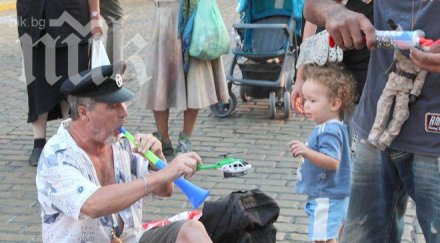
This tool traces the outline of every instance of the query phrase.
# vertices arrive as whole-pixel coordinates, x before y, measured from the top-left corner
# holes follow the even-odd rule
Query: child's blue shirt
[[[307,142],[308,147],[314,150],[329,156],[339,161],[339,166],[337,170],[328,170],[317,166],[305,158],[298,172],[298,179],[295,190],[299,193],[306,194],[312,198],[318,198],[322,197],[333,198],[344,198],[350,195],[350,167],[351,155],[349,143],[348,126],[341,121],[335,120],[331,120],[323,124],[315,126]]]

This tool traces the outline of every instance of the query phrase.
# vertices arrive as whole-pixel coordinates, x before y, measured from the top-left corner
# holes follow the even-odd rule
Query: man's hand
[[[294,157],[296,157],[300,155],[303,156],[310,150],[307,145],[306,146],[303,142],[296,140],[294,140],[290,142],[289,145],[291,153]]]
[[[411,59],[414,63],[414,64],[418,66],[422,69],[427,71],[432,72],[440,73],[440,44],[431,47],[429,51],[422,51],[415,48],[411,48]]]
[[[192,177],[195,172],[196,172],[198,163],[202,164],[202,160],[200,156],[194,152],[190,152],[188,153],[180,154],[176,157],[163,169],[163,173],[165,177],[172,181],[182,176],[187,179],[188,178]]]
[[[325,26],[330,35],[338,46],[344,49],[350,49],[354,48],[359,49],[363,48],[366,44],[369,49],[373,48],[375,44],[375,30],[369,19],[362,14],[348,10],[344,5],[332,0],[307,0],[304,6],[304,15],[306,20],[321,26]]]
[[[146,153],[149,149],[150,150],[160,158],[165,161],[165,157],[163,154],[162,149],[162,145],[160,141],[157,138],[150,134],[136,134],[135,139],[135,148],[133,148],[133,152],[136,152],[142,155]]]
[[[367,17],[362,14],[351,11],[340,5],[340,6],[332,8],[329,12],[325,27],[338,46],[344,49],[354,49],[352,48],[360,49],[367,45],[368,48],[373,48],[375,44],[375,29],[372,24]]]

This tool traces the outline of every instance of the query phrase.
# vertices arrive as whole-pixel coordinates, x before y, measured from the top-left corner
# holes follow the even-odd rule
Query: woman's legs
[[[193,129],[195,125],[198,114],[199,109],[188,109],[184,111],[184,116],[183,131],[186,135],[191,136],[192,134]]]
[[[198,114],[198,109],[188,109],[184,111],[184,115],[183,130],[179,135],[178,142],[178,144],[175,150],[175,154],[188,152],[192,150],[192,143],[190,138],[194,127],[195,125]]]
[[[38,161],[41,154],[43,148],[46,142],[46,135],[48,115],[48,111],[44,113],[39,115],[36,121],[32,122],[33,135],[34,139],[34,146],[31,154],[29,158],[28,163],[32,166],[36,166],[38,165]],[[63,101],[60,103],[61,111],[63,119],[67,119],[69,116],[69,109],[70,109],[69,105],[67,101]]]
[[[160,133],[162,142],[165,143],[169,143],[170,141],[168,128],[169,110],[165,110],[167,111],[153,111],[153,113],[156,123],[157,128],[159,133]]]
[[[198,109],[188,109],[184,111],[184,115],[183,130],[179,135],[178,144],[174,152],[177,153],[183,153],[191,151],[191,146],[192,148],[190,137],[194,128],[198,114]],[[153,111],[154,116],[156,123],[157,129],[160,135],[154,135],[161,140],[164,154],[167,155],[171,155],[167,151],[172,148],[170,139],[169,134],[169,127],[168,123],[169,117],[169,110],[164,111]]]
[[[46,130],[47,124],[48,112],[46,112],[44,113],[39,115],[36,121],[32,122],[32,126],[34,137],[34,139],[41,139],[41,138],[45,139],[46,137]]]
[[[62,118],[65,119],[69,118],[70,114],[69,115],[70,108],[69,104],[66,100],[62,100],[64,101],[61,101],[60,106],[61,108]]]
[[[165,110],[167,111],[153,111],[153,113],[156,123],[156,125],[158,132],[152,134],[156,137],[162,142],[162,150],[165,156],[168,156],[173,155],[174,151],[169,135],[169,128],[168,124],[169,116],[169,110]]]
[[[28,163],[32,166],[36,166],[38,165],[38,161],[41,154],[43,148],[46,142],[46,130],[47,124],[48,112],[39,115],[36,121],[32,122],[32,127],[34,136],[34,144],[33,149],[29,158]]]

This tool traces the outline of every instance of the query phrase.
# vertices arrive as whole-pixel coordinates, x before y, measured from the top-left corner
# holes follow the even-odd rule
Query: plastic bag
[[[108,65],[110,65],[110,62],[103,43],[101,38],[93,38],[92,47],[91,67],[92,69],[98,67]]]
[[[230,42],[227,29],[222,19],[219,9],[215,0],[200,0],[198,3],[195,15],[194,25],[191,40],[189,52],[190,56],[204,60],[213,60],[229,52]]]

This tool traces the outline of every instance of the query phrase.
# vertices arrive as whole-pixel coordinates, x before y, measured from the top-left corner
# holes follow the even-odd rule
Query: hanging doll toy
[[[427,74],[427,72],[422,70],[413,63],[407,54],[409,48],[414,47],[424,50],[428,50],[433,46],[440,44],[440,40],[435,41],[424,38],[424,34],[421,30],[413,31],[402,31],[401,27],[396,25],[393,21],[389,20],[388,22],[394,31],[376,31],[376,46],[380,48],[394,48],[393,62],[387,72],[388,78],[387,83],[378,101],[376,117],[368,138],[369,142],[381,150],[385,150],[399,133],[403,124],[409,118],[409,106],[415,102],[420,94]],[[393,114],[390,121],[389,114]]]

